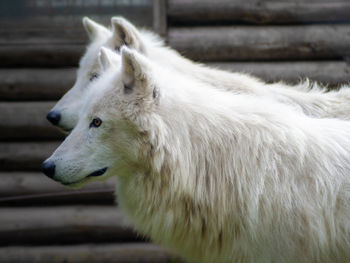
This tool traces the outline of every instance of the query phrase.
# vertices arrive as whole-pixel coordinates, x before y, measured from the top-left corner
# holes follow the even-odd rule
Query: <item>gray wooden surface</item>
[[[216,0],[215,2],[211,0],[168,0],[168,18],[171,23],[196,24],[195,23],[207,24],[220,22],[231,23],[268,24],[281,24],[329,23],[349,21],[350,16],[350,2],[342,0],[294,0],[290,1],[280,0],[248,0],[244,1],[240,0]]]
[[[96,242],[94,243],[109,242],[124,242],[141,241],[133,231],[130,225],[123,214],[115,207],[111,206],[93,206],[64,206],[54,207],[0,208],[1,217],[0,218],[0,245],[10,245],[39,244],[44,245],[49,243],[54,244],[85,243]]]
[[[201,61],[239,61],[246,60],[250,61],[263,60],[323,60],[342,59],[350,56],[350,25],[345,25],[302,25],[290,26],[240,26],[194,27],[170,28],[168,34],[169,44],[185,55],[193,59]]]
[[[56,101],[67,91],[73,86],[76,75],[76,69],[65,67],[63,68],[0,68],[0,97],[3,101],[34,100],[51,100]]]
[[[84,204],[88,205],[95,204],[113,205],[115,202],[115,198],[114,194],[115,190],[115,178],[111,178],[105,181],[97,182],[93,182],[86,185],[79,189],[67,188],[50,179],[39,172],[21,171],[4,171],[0,173],[1,182],[0,187],[0,199],[3,199],[0,206],[21,206],[28,204],[39,206]]]
[[[39,262],[62,263],[62,262],[69,263],[141,263],[184,263],[179,258],[174,255],[167,252],[162,248],[156,245],[148,244],[122,243],[124,244],[87,244],[64,246],[17,246],[0,248],[0,262],[15,263],[35,263]]]

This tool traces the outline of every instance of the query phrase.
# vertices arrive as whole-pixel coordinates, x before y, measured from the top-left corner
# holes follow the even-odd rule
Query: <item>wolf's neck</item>
[[[224,248],[217,245],[224,246],[228,244],[226,235],[223,231],[226,218],[222,215],[218,218],[219,212],[193,198],[192,194],[186,194],[183,189],[179,189],[171,185],[173,181],[170,176],[166,176],[166,174],[154,174],[141,173],[134,174],[129,177],[119,177],[117,183],[117,190],[118,202],[122,210],[130,219],[138,232],[146,236],[151,238],[154,242],[159,243],[176,252],[181,252],[183,256],[193,257],[195,259],[202,259],[202,262],[209,262],[203,260],[203,251],[209,254],[205,257],[218,257],[220,250]],[[230,222],[234,221],[235,217],[231,217]]]
[[[319,117],[327,117],[332,116],[330,105],[334,99],[329,96],[324,96],[321,89],[315,84],[306,82],[295,86],[289,85],[282,83],[267,84],[259,79],[249,75],[240,73],[226,72],[221,70],[210,68],[206,66],[192,61],[182,56],[173,49],[160,45],[153,45],[150,41],[147,45],[147,56],[151,58],[159,64],[186,76],[197,80],[215,89],[229,91],[235,94],[250,94],[254,96],[266,97],[291,106],[298,110],[302,111],[308,115]],[[309,88],[313,88],[313,92],[309,92]]]
[[[147,56],[158,63],[178,72],[185,75],[193,77],[202,82],[219,89],[231,91],[237,93],[251,93],[264,84],[263,82],[256,78],[246,74],[227,72],[208,67],[202,64],[194,62],[182,56],[176,51],[168,47],[162,46],[155,46],[151,44],[147,44]]]

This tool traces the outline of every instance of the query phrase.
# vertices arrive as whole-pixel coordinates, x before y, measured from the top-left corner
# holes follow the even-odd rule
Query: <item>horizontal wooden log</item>
[[[10,208],[0,208],[0,237],[0,245],[26,244],[50,244],[102,242],[113,242],[139,240],[133,231],[131,226],[117,207],[113,206],[78,206],[32,207]]]
[[[60,145],[60,142],[0,142],[0,170],[3,171],[39,171],[41,163],[53,153],[56,148]]]
[[[208,65],[233,72],[238,72],[249,73],[262,79],[269,82],[284,81],[290,83],[295,84],[308,77],[310,80],[317,81],[330,86],[330,87],[334,87],[340,84],[346,84],[350,82],[350,67],[349,63],[340,61],[320,61],[318,62],[239,62],[233,63],[229,62],[215,63],[211,63]]]
[[[55,104],[55,102],[8,102],[4,103],[0,103],[0,140],[19,139],[35,139],[39,140],[48,139],[61,139],[65,137],[62,132],[47,121],[46,115]]]
[[[51,193],[70,192],[74,193],[74,192],[82,190],[105,189],[112,189],[115,185],[115,178],[111,178],[106,181],[98,182],[93,182],[86,185],[78,190],[69,188],[62,185],[45,176],[45,175],[41,173],[31,172],[0,172],[0,197],[8,197],[24,195],[38,194]]]
[[[0,262],[7,263],[35,263],[39,262],[62,263],[62,262],[69,263],[143,263],[184,263],[184,261],[179,259],[178,257],[168,252],[164,249],[158,246],[150,244],[134,243],[126,243],[124,244],[102,244],[104,245],[89,244],[69,246],[41,246],[37,247],[27,246],[15,246],[0,248]]]
[[[53,44],[55,43],[47,44],[38,42],[38,44],[28,45],[23,40],[23,44],[14,45],[10,44],[6,45],[0,45],[0,60],[2,61],[1,66],[4,67],[11,67],[15,66],[28,67],[57,67],[74,66],[78,65],[79,59],[83,54],[85,50],[85,45],[81,44]]]
[[[18,68],[16,69],[0,69],[0,100],[20,100],[57,100],[67,91],[73,86],[76,76],[76,68],[71,68],[49,69],[45,68],[27,69]]]
[[[37,45],[38,43],[47,44],[52,44],[63,45],[67,44],[78,45],[83,45],[88,42],[88,37],[84,30],[81,24],[78,28],[70,27],[55,27],[51,28],[48,26],[44,28],[26,28],[19,30],[13,31],[13,29],[6,28],[1,30],[0,31],[3,35],[0,39],[0,46],[5,45],[21,46],[24,42],[28,45]]]
[[[202,61],[240,61],[245,60],[249,61],[256,60],[299,60],[342,59],[350,55],[350,25],[310,25],[306,26],[267,26],[263,27],[251,26],[231,26],[209,27],[197,27],[175,28],[169,29],[168,40],[170,45],[186,56],[195,60]]]
[[[169,22],[175,24],[177,23],[188,24],[198,23],[203,24],[223,22],[229,22],[259,24],[285,24],[325,22],[342,22],[350,20],[350,2],[342,0],[325,1],[323,0],[308,0],[310,1],[298,0],[287,1],[279,0],[263,0],[265,1],[253,0],[244,1],[238,0],[219,0],[214,2],[210,0],[168,0],[168,10],[167,8]]]
[[[86,185],[79,189],[73,189],[65,187],[42,174],[43,173],[25,172],[1,172],[0,175],[1,180],[0,185],[0,206],[27,205],[33,205],[72,204],[114,204],[115,202],[114,192],[115,184],[115,178],[111,178],[106,181],[98,182],[93,182]]]

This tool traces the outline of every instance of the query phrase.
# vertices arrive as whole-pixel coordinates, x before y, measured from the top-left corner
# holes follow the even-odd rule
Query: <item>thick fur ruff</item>
[[[333,119],[314,119],[306,117],[275,101],[258,99],[248,95],[236,95],[207,87],[200,83],[156,69],[151,77],[153,85],[160,89],[160,98],[157,107],[145,102],[146,108],[136,111],[133,106],[124,105],[120,110],[129,117],[142,133],[138,139],[140,150],[135,160],[125,165],[118,177],[117,190],[119,203],[141,233],[179,253],[187,259],[203,262],[305,263],[350,262],[350,123]]]

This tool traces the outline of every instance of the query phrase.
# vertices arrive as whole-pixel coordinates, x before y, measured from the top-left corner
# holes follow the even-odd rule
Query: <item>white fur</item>
[[[292,86],[282,82],[268,84],[257,78],[246,74],[234,72],[230,72],[208,67],[185,58],[171,48],[164,46],[163,42],[155,35],[146,31],[141,31],[143,37],[138,40],[142,43],[142,53],[155,62],[170,69],[196,79],[215,88],[229,91],[238,94],[248,94],[262,98],[266,97],[291,106],[295,109],[303,112],[307,115],[320,118],[338,118],[348,120],[350,119],[350,90],[347,85],[343,85],[340,92],[334,91],[326,93],[326,89],[317,83],[313,83],[307,80],[296,85]]]
[[[94,75],[99,76],[101,73],[101,67],[97,58],[101,48],[105,45],[107,41],[112,35],[110,31],[103,26],[98,24],[87,18],[83,18],[83,25],[91,41],[87,47],[86,51],[83,57],[81,58],[77,72],[76,80],[73,86],[57,103],[51,110],[61,114],[61,118],[58,127],[68,131],[74,128],[74,127],[78,121],[78,117],[91,84],[97,79],[90,79]],[[113,56],[114,62],[116,64],[120,63],[118,56]]]
[[[137,230],[181,255],[186,259],[207,263],[247,263],[345,263],[350,261],[350,122],[333,119],[317,119],[308,117],[270,98],[259,98],[250,94],[236,94],[211,87],[191,77],[160,67],[133,51],[122,49],[122,69],[109,68],[93,85],[103,89],[103,93],[91,94],[77,125],[65,141],[50,158],[56,165],[55,180],[71,184],[85,182],[87,174],[108,165],[108,175],[118,175],[117,192],[120,206],[134,223]],[[103,122],[99,128],[89,128],[89,123],[98,116]]]
[[[53,110],[61,114],[61,119],[58,126],[66,130],[70,130],[76,125],[79,113],[86,97],[86,92],[92,84],[89,80],[91,75],[95,74],[99,75],[101,70],[97,58],[99,51],[101,47],[106,47],[117,52],[123,44],[125,44],[141,52],[155,62],[172,70],[194,78],[217,89],[228,90],[235,93],[248,94],[260,97],[268,97],[283,103],[290,105],[296,109],[304,112],[305,114],[316,117],[334,117],[344,119],[349,119],[350,105],[349,101],[350,97],[350,90],[343,88],[341,92],[324,93],[322,89],[307,82],[302,83],[294,87],[281,83],[267,84],[260,80],[251,76],[240,73],[232,73],[207,67],[203,65],[193,62],[183,57],[175,51],[165,46],[162,40],[155,35],[145,30],[139,30],[126,20],[120,17],[112,18],[112,32],[100,25],[85,17],[83,23],[91,41],[84,56],[82,57],[77,75],[77,80],[73,87],[56,105]],[[115,63],[120,63],[118,57],[116,56]],[[305,92],[310,90],[312,87],[312,92]]]

